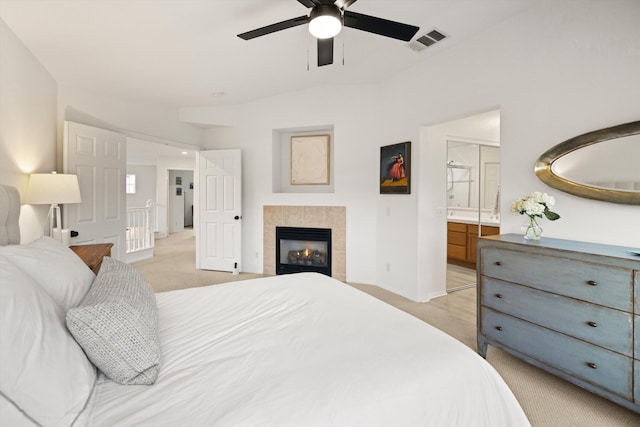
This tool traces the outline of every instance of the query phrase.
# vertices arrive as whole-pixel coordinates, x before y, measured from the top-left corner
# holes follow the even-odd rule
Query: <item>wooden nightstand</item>
[[[113,245],[112,243],[102,243],[100,244],[91,244],[70,246],[69,248],[76,253],[97,276],[104,256],[111,256],[111,249]]]

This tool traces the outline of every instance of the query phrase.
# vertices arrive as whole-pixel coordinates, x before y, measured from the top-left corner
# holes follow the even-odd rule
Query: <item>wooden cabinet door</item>
[[[463,261],[466,261],[467,255],[467,224],[448,222],[447,241],[447,258]]]
[[[477,234],[468,234],[467,237],[467,261],[475,264],[476,263],[477,255],[476,247],[478,239],[478,238]]]

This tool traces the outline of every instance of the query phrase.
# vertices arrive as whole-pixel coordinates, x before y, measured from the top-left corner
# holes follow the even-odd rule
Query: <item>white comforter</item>
[[[302,273],[157,294],[163,362],[158,380],[154,386],[122,386],[102,377],[80,423],[92,426],[476,426],[518,426],[530,425],[514,396],[493,368],[465,345],[414,317],[333,279],[315,273]]]

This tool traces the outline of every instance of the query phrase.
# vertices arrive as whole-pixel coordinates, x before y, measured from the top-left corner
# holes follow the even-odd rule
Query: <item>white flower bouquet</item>
[[[534,192],[528,195],[514,201],[511,207],[511,212],[514,214],[525,214],[529,216],[541,217],[545,216],[548,220],[553,221],[558,219],[561,217],[556,213],[551,211],[549,208],[555,206],[555,199],[546,193],[538,192]]]
[[[561,216],[549,209],[555,205],[555,199],[546,193],[538,192],[534,192],[529,195],[520,198],[514,201],[511,207],[511,214],[527,215],[529,218],[528,224],[522,228],[526,239],[539,239],[543,229],[537,224],[537,218],[545,217],[551,221],[555,221]]]

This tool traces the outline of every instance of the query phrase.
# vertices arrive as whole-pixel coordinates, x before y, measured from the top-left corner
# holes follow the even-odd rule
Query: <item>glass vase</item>
[[[521,228],[523,233],[524,238],[530,240],[539,240],[542,234],[542,229],[538,223],[536,216],[527,216],[526,220],[523,224]]]

